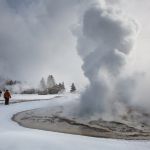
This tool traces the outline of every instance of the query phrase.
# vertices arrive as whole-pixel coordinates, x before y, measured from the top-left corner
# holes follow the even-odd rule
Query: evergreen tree
[[[73,83],[72,83],[70,92],[75,92],[76,90],[75,84]]]
[[[47,87],[50,88],[54,87],[56,85],[54,77],[51,75],[49,75],[47,79]]]
[[[40,90],[42,90],[42,91],[46,90],[46,84],[44,78],[42,78],[40,82]]]
[[[63,81],[62,84],[62,89],[65,89],[65,85]]]

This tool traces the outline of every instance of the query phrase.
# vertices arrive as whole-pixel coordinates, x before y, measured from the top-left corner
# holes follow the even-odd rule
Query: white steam
[[[126,58],[130,51],[133,49],[136,38],[137,37],[138,29],[136,22],[126,16],[119,10],[115,10],[109,6],[103,4],[103,5],[97,3],[88,8],[83,15],[80,21],[80,25],[78,27],[78,35],[77,33],[78,41],[77,39],[78,44],[77,46],[78,52],[81,57],[83,61],[83,65],[82,68],[86,77],[87,77],[89,81],[89,85],[81,97],[81,113],[86,114],[90,114],[108,112],[112,113],[116,111],[118,106],[118,101],[122,101],[125,103],[131,99],[132,95],[132,89],[134,89],[135,81],[131,78],[127,77],[123,75],[123,68],[126,63]]]

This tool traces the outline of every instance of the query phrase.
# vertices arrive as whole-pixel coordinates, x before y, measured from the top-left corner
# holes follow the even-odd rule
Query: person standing
[[[4,94],[5,104],[5,105],[9,105],[9,100],[11,97],[11,95],[9,91],[7,89]]]
[[[0,92],[0,96],[1,98],[2,93],[1,89]]]

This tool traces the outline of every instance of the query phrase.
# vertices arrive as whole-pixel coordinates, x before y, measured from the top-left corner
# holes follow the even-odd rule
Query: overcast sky
[[[73,33],[74,28],[77,26],[82,12],[88,3],[88,0],[0,0],[0,75],[6,77],[12,78],[17,80],[28,81],[34,84],[38,83],[42,76],[46,77],[50,74],[54,75],[57,81],[63,81],[67,84],[71,84],[71,82],[75,82],[78,87],[82,88],[87,82],[84,76],[81,68],[82,62],[81,58],[78,55],[76,48],[76,38]],[[149,19],[150,9],[150,0],[107,0],[110,6],[114,7],[118,7],[130,16],[136,19],[139,24],[140,28],[140,32],[136,46],[135,50],[131,53],[129,66],[130,70],[137,69],[137,71],[144,71],[150,69],[150,51],[149,53],[150,45],[150,23]]]

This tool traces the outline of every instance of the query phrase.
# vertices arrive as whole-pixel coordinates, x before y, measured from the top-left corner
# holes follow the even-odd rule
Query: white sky
[[[132,58],[132,69],[133,67],[137,70],[147,72],[150,66],[150,51],[149,53],[150,47],[150,23],[149,19],[150,9],[150,1],[148,0],[130,0],[126,0],[128,1],[122,0],[122,4],[121,7],[125,12],[126,13],[133,18],[139,23],[140,32],[137,40],[135,49],[132,54],[131,52]]]
[[[87,4],[88,0],[71,0],[46,0],[42,1],[38,0],[26,0],[22,1],[18,0],[0,0],[0,69],[1,75],[7,77],[11,77],[18,80],[28,80],[33,83],[38,83],[42,76],[46,77],[50,74],[54,75],[57,81],[63,81],[69,86],[73,81],[80,88],[84,87],[87,82],[85,78],[81,69],[82,62],[76,51],[76,36],[75,38],[71,31],[77,24],[78,19],[80,16],[80,10],[84,9],[85,5]],[[150,23],[149,19],[150,7],[150,0],[107,0],[115,7],[120,7],[125,13],[134,18],[139,22],[140,26],[140,32],[135,50],[131,54],[130,60],[132,61],[129,64],[131,71],[134,67],[137,70],[146,72],[149,68],[150,64],[149,54],[150,44]]]

